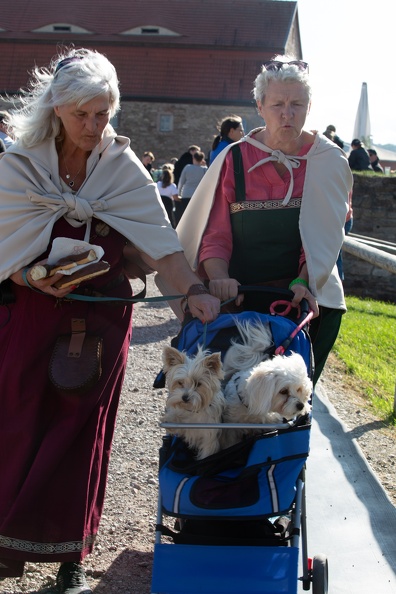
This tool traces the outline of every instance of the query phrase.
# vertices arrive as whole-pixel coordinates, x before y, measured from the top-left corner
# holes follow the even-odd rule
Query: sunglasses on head
[[[54,74],[55,75],[63,68],[71,63],[76,62],[77,62],[83,59],[82,56],[71,56],[60,61],[57,65]]]
[[[308,63],[304,61],[298,60],[287,62],[278,61],[274,60],[270,60],[263,64],[263,67],[268,71],[279,71],[284,66],[296,66],[299,70],[304,71],[308,71],[309,67]]]

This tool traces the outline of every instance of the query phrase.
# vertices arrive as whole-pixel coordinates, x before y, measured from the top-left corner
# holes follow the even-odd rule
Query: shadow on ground
[[[151,590],[151,584],[153,552],[144,552],[132,550],[126,550],[119,555],[103,575],[93,590],[95,594],[149,594]],[[92,576],[95,577],[95,571]],[[87,574],[89,578],[89,572]]]

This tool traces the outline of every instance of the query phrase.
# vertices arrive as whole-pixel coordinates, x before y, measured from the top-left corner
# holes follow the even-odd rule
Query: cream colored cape
[[[0,281],[6,279],[13,273],[30,263],[47,249],[54,223],[63,216],[74,226],[87,225],[86,239],[93,218],[99,219],[120,233],[140,250],[145,252],[156,260],[175,252],[182,250],[176,234],[169,223],[156,186],[144,167],[129,146],[129,139],[117,135],[109,125],[101,142],[90,155],[87,164],[87,178],[76,194],[64,191],[59,177],[58,158],[54,140],[49,140],[31,149],[25,149],[14,144],[1,156],[0,166]]]
[[[316,134],[315,141],[306,156],[289,156],[277,151],[273,151],[250,136],[259,130],[255,129],[238,143],[250,143],[266,152],[271,153],[270,157],[263,156],[263,160],[258,162],[254,168],[267,161],[283,162],[290,170],[298,165],[298,161],[306,158],[307,164],[299,222],[302,244],[305,252],[311,290],[320,305],[331,308],[345,309],[345,303],[343,289],[335,263],[344,238],[344,226],[348,205],[348,195],[352,187],[353,179],[345,153],[336,145],[320,134]],[[199,248],[213,202],[223,162],[232,145],[228,145],[216,158],[209,168],[194,194],[177,228],[178,235],[187,259],[194,270],[196,270]],[[163,290],[171,294],[173,288],[162,285]],[[159,288],[163,279],[156,279]],[[285,201],[291,196],[291,187]]]

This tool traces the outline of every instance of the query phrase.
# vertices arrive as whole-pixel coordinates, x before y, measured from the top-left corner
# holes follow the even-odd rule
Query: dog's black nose
[[[186,394],[182,396],[183,403],[184,402],[188,403],[187,402],[189,401],[189,397],[188,394]]]
[[[304,407],[304,404],[300,402],[298,402],[296,406],[297,410],[301,411]]]

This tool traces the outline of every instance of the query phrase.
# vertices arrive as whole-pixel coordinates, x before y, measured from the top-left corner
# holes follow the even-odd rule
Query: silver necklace
[[[70,181],[71,176],[68,169],[66,162],[65,157],[63,150],[63,146],[61,144],[61,150],[65,168],[66,170],[66,176],[65,176],[68,181],[67,182],[70,187],[73,188],[76,179],[80,173],[83,168],[85,164],[83,163],[79,169],[74,177]]]

